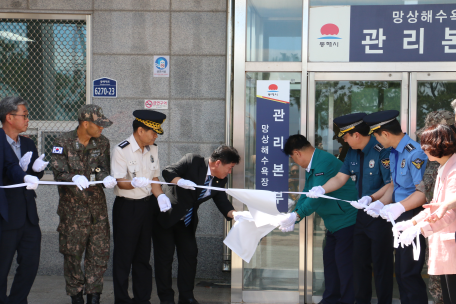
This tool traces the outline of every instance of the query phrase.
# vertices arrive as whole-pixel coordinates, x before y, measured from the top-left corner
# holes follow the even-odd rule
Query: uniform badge
[[[381,162],[385,169],[390,169],[390,160],[388,159],[382,159]]]
[[[77,140],[75,143],[76,149],[79,149],[79,143]]]
[[[412,164],[418,169],[420,169],[424,163],[426,161],[419,159],[421,158],[418,158],[414,160],[413,159]]]
[[[150,159],[151,163],[154,163],[154,159],[152,155],[150,155]]]
[[[52,152],[52,153],[57,154],[62,154],[63,152],[63,147],[58,147],[54,146]]]
[[[353,166],[357,165],[357,163],[355,162],[351,162],[352,167]]]
[[[94,147],[96,147],[96,143],[94,139],[92,142],[92,143]]]
[[[319,172],[321,173],[316,173],[315,176],[320,176],[324,175],[324,172]]]
[[[350,178],[351,176],[352,181],[356,182],[356,175],[351,175]]]
[[[406,161],[404,158],[401,163],[401,168],[404,168],[406,163]]]
[[[369,161],[369,168],[373,168],[375,166],[375,162],[373,159]]]
[[[95,172],[99,173],[101,170],[100,166],[99,168],[98,166],[95,170]]]

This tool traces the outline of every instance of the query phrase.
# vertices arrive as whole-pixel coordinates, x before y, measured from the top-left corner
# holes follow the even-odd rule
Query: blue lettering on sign
[[[350,62],[383,62],[388,61],[392,62],[411,61],[456,61],[456,4],[433,4],[431,5],[390,5],[368,6],[351,6],[350,27]]]
[[[100,78],[93,81],[93,97],[114,98],[118,97],[117,96],[117,81],[109,78]]]
[[[256,115],[257,119],[256,126],[256,189],[273,191],[278,192],[288,190],[288,165],[289,159],[283,152],[284,145],[289,135],[289,104],[276,101],[267,98],[257,97]],[[277,195],[277,208],[279,212],[288,212],[288,194],[281,193]],[[269,91],[268,95],[276,96],[276,91]]]

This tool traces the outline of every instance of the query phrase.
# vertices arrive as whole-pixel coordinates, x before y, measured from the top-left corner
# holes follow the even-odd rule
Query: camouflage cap
[[[89,121],[94,123],[99,126],[104,128],[108,127],[112,125],[112,121],[110,121],[107,117],[103,115],[102,109],[100,106],[94,105],[86,105],[79,109],[78,114],[78,120],[81,121]]]
[[[449,126],[453,125],[455,122],[455,113],[454,115],[451,111],[445,110],[438,110],[436,111],[430,112],[426,117],[425,122],[425,126],[422,128],[416,131],[416,136],[420,136],[423,131],[427,128],[434,125],[439,124],[443,124]]]

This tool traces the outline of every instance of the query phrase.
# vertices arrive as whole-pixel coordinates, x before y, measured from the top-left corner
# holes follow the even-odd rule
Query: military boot
[[[84,304],[83,293],[83,291],[80,292],[76,295],[75,296],[71,296],[72,302],[72,304]]]
[[[98,293],[93,293],[95,294],[87,294],[87,304],[99,304],[100,302],[100,295],[102,294]]]

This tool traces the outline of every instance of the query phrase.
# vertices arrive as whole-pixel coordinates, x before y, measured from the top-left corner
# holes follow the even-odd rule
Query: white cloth
[[[224,244],[228,247],[245,261],[249,263],[256,250],[257,247],[261,239],[272,231],[276,226],[272,225],[264,225],[260,227],[256,226],[253,216],[248,216],[242,215],[239,219],[234,225],[231,229],[224,241]]]
[[[113,154],[111,160],[111,172],[113,177],[117,179],[122,178],[129,180],[131,180],[135,177],[144,177],[150,180],[160,176],[160,165],[158,155],[158,147],[154,145],[146,146],[141,150],[132,133],[132,135],[126,140],[130,143],[122,149],[118,144],[113,150]],[[128,189],[120,189],[117,185],[114,189],[115,195],[132,199],[140,199],[152,195],[150,183],[149,185],[143,188]]]

